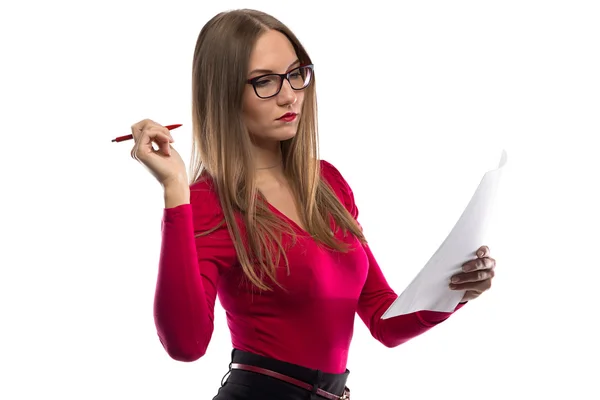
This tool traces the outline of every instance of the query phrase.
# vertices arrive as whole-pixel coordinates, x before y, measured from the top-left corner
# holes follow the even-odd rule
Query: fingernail
[[[467,264],[469,265],[463,266],[463,271],[465,272],[469,272],[473,270],[474,268],[474,266],[470,264]]]
[[[479,258],[480,257],[484,255],[484,253],[481,249],[478,253]]]
[[[453,277],[451,280],[451,282],[455,283],[459,281],[459,278],[457,277]]]

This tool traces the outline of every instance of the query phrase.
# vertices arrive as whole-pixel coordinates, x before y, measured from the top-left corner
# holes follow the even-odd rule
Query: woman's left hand
[[[476,251],[477,258],[463,264],[462,272],[455,275],[451,278],[450,289],[455,290],[466,290],[461,302],[466,302],[476,298],[486,291],[490,289],[492,280],[494,276],[494,269],[497,263],[494,259],[489,257],[490,251],[487,246],[482,246]]]

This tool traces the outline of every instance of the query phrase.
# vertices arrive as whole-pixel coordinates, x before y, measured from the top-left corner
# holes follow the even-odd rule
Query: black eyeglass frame
[[[277,96],[280,92],[283,85],[284,80],[287,80],[293,90],[300,91],[305,89],[311,84],[313,79],[314,65],[312,64],[304,64],[290,70],[289,72],[281,74],[271,73],[258,76],[251,79],[248,79],[246,83],[252,85],[255,93],[258,97],[262,99],[266,99],[271,98]],[[256,82],[260,79],[267,77],[268,76],[276,76],[280,77],[280,85],[277,91],[273,95],[265,97],[260,96],[256,87]],[[301,68],[306,68],[307,66],[310,70],[311,75],[309,83],[305,86],[299,89],[294,88],[291,83],[290,79],[290,74],[297,70]]]

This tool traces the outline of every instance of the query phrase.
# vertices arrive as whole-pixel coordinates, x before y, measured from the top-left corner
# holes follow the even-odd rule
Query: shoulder
[[[337,195],[340,200],[346,207],[350,213],[356,217],[357,211],[353,192],[350,185],[340,171],[331,163],[325,160],[320,160],[321,177],[328,183]]]
[[[320,160],[320,165],[321,175],[331,186],[335,188],[344,189],[349,188],[348,182],[345,179],[339,170],[331,163],[325,160]]]
[[[190,185],[190,202],[192,210],[195,230],[201,231],[211,229],[221,223],[224,215],[216,189],[213,180],[206,176],[203,176],[197,181]]]
[[[198,250],[198,256],[205,261],[210,260],[220,267],[228,267],[235,264],[237,255],[232,239],[229,233],[228,226],[224,218],[224,214],[216,188],[216,183],[209,177],[202,176],[198,181],[190,185],[190,203],[192,212],[193,226],[196,246]]]

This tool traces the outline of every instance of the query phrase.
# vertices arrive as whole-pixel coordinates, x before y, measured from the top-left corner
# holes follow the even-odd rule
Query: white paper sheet
[[[397,316],[423,310],[450,312],[454,310],[464,295],[464,291],[457,291],[449,289],[450,278],[461,271],[464,263],[475,257],[475,252],[481,245],[485,245],[484,241],[502,169],[506,163],[507,157],[506,151],[503,150],[498,168],[485,173],[479,185],[463,213],[448,236],[427,263],[409,285],[383,315],[382,320]]]

